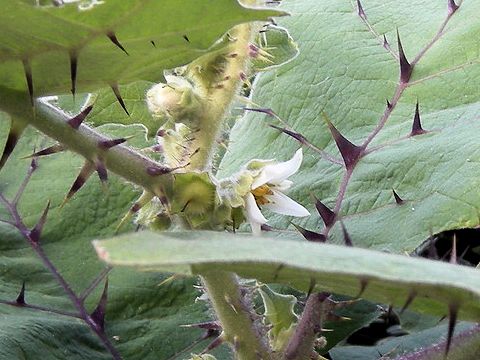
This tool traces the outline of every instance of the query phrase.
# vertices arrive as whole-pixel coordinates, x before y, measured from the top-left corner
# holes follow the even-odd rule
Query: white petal
[[[296,202],[287,196],[280,192],[272,190],[274,195],[268,195],[267,198],[270,202],[263,206],[274,212],[284,215],[294,216],[298,217],[302,217],[310,215],[309,211],[301,205]]]
[[[280,183],[275,185],[273,188],[278,191],[283,192],[287,191],[293,184],[293,182],[289,180],[284,180]]]
[[[255,223],[264,224],[268,221],[267,220],[262,214],[257,204],[253,195],[254,194],[248,193],[245,197],[245,201],[246,205],[245,207],[247,215],[247,220],[251,223]]]
[[[269,164],[264,167],[259,175],[254,181],[251,188],[254,189],[262,185],[267,183],[276,184],[280,183],[287,178],[297,172],[302,162],[303,158],[303,154],[302,149],[299,149],[290,160],[274,164]]]

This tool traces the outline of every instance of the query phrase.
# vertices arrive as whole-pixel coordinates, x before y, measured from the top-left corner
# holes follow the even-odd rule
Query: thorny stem
[[[203,272],[202,277],[204,283],[208,290],[210,299],[223,328],[225,339],[233,345],[235,350],[236,358],[240,360],[252,360],[257,359],[270,360],[272,357],[267,341],[255,326],[253,317],[257,316],[252,307],[246,300],[242,294],[235,274],[230,272],[218,271],[213,272]]]
[[[304,312],[295,332],[291,337],[288,345],[286,359],[299,360],[308,358],[313,347],[311,339],[312,335],[311,330],[317,316],[317,313],[310,308],[314,302],[316,302],[321,293],[311,294],[308,300]],[[396,107],[405,89],[409,86],[409,82],[403,82],[399,80],[393,96],[390,101],[390,106],[387,106],[378,123],[360,147],[363,148],[360,158],[369,152],[368,146],[383,128],[387,122],[391,114]],[[335,204],[334,213],[339,214],[346,192],[348,185],[354,170],[358,162],[350,168],[346,169],[340,185]],[[412,69],[432,46],[440,39],[444,32],[446,26],[454,13],[449,12],[447,16],[434,37],[417,55],[411,63]],[[338,219],[338,216],[334,222],[322,230],[322,234],[327,237],[330,231]],[[378,35],[368,22],[365,17],[360,16],[371,32]],[[306,343],[310,345],[308,350],[304,347]],[[424,359],[414,357],[409,359]],[[307,337],[308,341],[298,339],[304,339]],[[290,353],[293,355],[288,357]]]
[[[393,111],[396,107],[400,99],[406,88],[410,86],[411,82],[403,82],[399,80],[398,84],[390,101],[390,106],[386,107],[384,112],[376,126],[368,136],[361,146],[364,150],[361,156],[364,156],[373,150],[368,148],[368,146],[384,127]],[[431,47],[441,38],[448,23],[454,13],[449,12],[446,18],[442,23],[436,34],[428,44],[423,48],[419,52],[411,62],[412,69],[416,65]],[[334,213],[339,214],[351,176],[357,164],[350,169],[346,170],[338,191],[335,204]],[[327,237],[334,224],[323,229],[322,233]],[[366,21],[362,18],[365,23]]]
[[[66,294],[78,312],[78,314],[69,313],[45,308],[33,305],[25,305],[25,307],[42,311],[46,311],[63,315],[77,317],[83,320],[98,337],[109,352],[114,360],[121,360],[122,356],[110,341],[101,326],[94,321],[85,308],[82,298],[78,297],[70,286],[47,256],[40,244],[40,241],[36,241],[32,236],[31,232],[24,223],[20,215],[16,206],[26,184],[24,180],[13,202],[9,202],[4,195],[0,193],[0,200],[4,205],[12,218],[12,222],[22,235],[39,258],[43,264],[49,271]],[[29,179],[36,167],[36,165],[30,167],[26,179]],[[0,303],[12,305],[14,302],[4,301],[0,301]]]
[[[300,320],[294,333],[290,338],[287,347],[286,347],[284,359],[287,360],[304,360],[310,358],[314,346],[314,342],[321,330],[322,304],[328,296],[328,294],[322,293],[315,293],[310,295],[307,301]]]

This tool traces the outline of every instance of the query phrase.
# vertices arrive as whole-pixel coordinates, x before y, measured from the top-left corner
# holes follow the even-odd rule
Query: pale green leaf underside
[[[340,213],[356,245],[394,252],[412,251],[433,232],[479,225],[480,199],[480,153],[478,144],[480,101],[480,23],[477,15],[480,11],[480,2],[465,0],[449,22],[444,33],[418,63],[412,74],[412,83],[404,92],[386,125],[371,146],[383,146],[362,159],[352,175]],[[447,1],[430,1],[362,0],[370,26],[380,35],[375,36],[357,14],[356,1],[324,0],[285,1],[284,6],[293,15],[280,21],[299,45],[300,55],[289,64],[260,76],[254,89],[253,102],[264,108],[271,108],[296,131],[301,133],[316,146],[340,157],[321,113],[325,111],[339,130],[354,143],[361,144],[378,122],[398,82],[399,67],[396,58],[396,30],[397,26],[409,61],[432,39],[447,15]],[[263,114],[249,112],[232,130],[230,147],[220,167],[220,176],[228,175],[252,158],[266,158],[289,159],[300,144],[267,125],[281,123]],[[310,196],[311,191],[330,207],[334,206],[343,173],[342,166],[327,162],[312,150],[306,149],[304,164],[294,178],[291,196],[309,208],[314,216],[298,221],[304,227],[320,231],[323,225],[314,208]],[[409,138],[415,106],[418,98],[423,125],[431,133]],[[270,216],[272,227],[288,227],[288,219],[278,216]],[[342,242],[341,230],[336,226],[331,233],[331,242]],[[395,206],[392,188],[407,202],[401,206]],[[384,33],[390,42],[394,55],[382,47]]]
[[[200,55],[233,26],[239,23],[256,20],[265,20],[280,13],[274,10],[257,10],[244,8],[235,0],[221,0],[208,2],[191,0],[182,1],[170,0],[108,0],[88,11],[78,11],[78,3],[60,7],[38,7],[20,0],[0,0],[0,83],[5,87],[17,90],[27,90],[22,60],[27,59],[31,64],[36,95],[65,93],[71,90],[69,52],[77,52],[78,62],[77,89],[87,91],[113,83],[125,83],[137,80],[159,81],[163,76],[163,69],[185,64]],[[107,32],[113,32],[129,56],[107,38]]]
[[[264,237],[256,237],[214,232],[157,233],[143,232],[133,234],[126,234],[110,240],[94,242],[98,255],[110,264],[118,266],[129,266],[144,270],[169,271],[185,274],[199,274],[220,269],[235,272],[246,278],[255,278],[265,282],[276,282],[290,285],[300,290],[307,291],[313,278],[316,284],[316,289],[349,295],[358,295],[362,281],[368,282],[363,297],[369,300],[398,306],[402,306],[411,291],[416,291],[418,295],[412,305],[416,310],[439,315],[447,313],[448,304],[459,304],[461,317],[472,320],[480,320],[480,275],[475,269],[422,259],[382,253],[370,250],[333,245],[284,240]]]

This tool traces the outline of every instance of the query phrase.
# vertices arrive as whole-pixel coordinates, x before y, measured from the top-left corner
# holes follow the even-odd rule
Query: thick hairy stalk
[[[226,115],[234,98],[243,82],[249,59],[251,55],[250,43],[252,30],[256,25],[248,24],[243,24],[235,27],[229,34],[231,43],[228,47],[229,52],[223,56],[225,61],[219,66],[225,67],[221,70],[222,76],[217,83],[206,83],[207,98],[206,107],[202,115],[198,120],[199,131],[192,144],[192,148],[199,149],[197,154],[191,159],[189,168],[199,170],[208,170],[217,144],[217,140],[221,129],[224,124]]]
[[[267,360],[272,358],[269,348],[262,336],[260,329],[256,329],[254,325],[254,317],[257,316],[250,305],[246,301],[240,290],[236,276],[234,273],[219,271],[203,274],[203,281],[209,291],[209,295],[215,311],[221,322],[223,328],[225,340],[234,345],[233,346],[238,360],[247,360],[260,359]]]

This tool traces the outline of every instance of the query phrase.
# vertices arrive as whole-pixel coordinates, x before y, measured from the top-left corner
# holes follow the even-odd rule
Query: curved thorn
[[[445,351],[445,356],[447,356],[450,350],[452,339],[453,336],[456,323],[457,316],[458,310],[458,305],[456,304],[450,304],[449,307],[449,316],[448,331],[446,344]]]
[[[106,167],[104,163],[101,159],[97,159],[95,162],[95,167],[99,178],[102,183],[105,184],[108,180],[108,173]]]
[[[26,58],[22,60],[25,76],[27,84],[29,96],[30,98],[31,106],[34,107],[34,96],[33,79],[31,66],[30,59]]]
[[[78,64],[78,58],[77,51],[73,49],[69,51],[70,68],[71,86],[71,92],[74,99],[75,99],[76,89],[77,70]]]
[[[311,196],[315,202],[315,206],[324,223],[326,227],[329,227],[335,223],[336,218],[336,214],[329,208],[325,205],[313,194],[311,194]]]
[[[360,17],[361,18],[364,20],[366,20],[366,18],[367,18],[362,5],[360,1],[361,0],[357,0],[357,13]]]
[[[120,49],[127,55],[129,55],[129,54],[123,46],[118,40],[114,32],[112,31],[110,31],[106,33],[106,35],[110,40],[113,44],[114,44]]]
[[[459,6],[459,5],[456,4],[454,0],[448,0],[448,12],[450,15],[454,13],[458,10]]]
[[[51,203],[49,199],[46,207],[43,212],[39,220],[33,229],[30,231],[29,236],[30,240],[34,242],[35,243],[39,243],[40,237],[45,223],[47,218]]]
[[[359,292],[355,298],[360,298],[362,296],[368,285],[368,280],[366,279],[360,279],[360,288]]]
[[[353,243],[350,236],[345,227],[343,221],[340,221],[340,222],[342,229],[344,240],[344,242],[346,246],[353,247]]]
[[[105,320],[106,309],[108,294],[108,278],[107,276],[105,283],[103,291],[101,297],[97,306],[94,310],[90,315],[94,321],[102,330],[103,331],[104,330]]]
[[[11,127],[9,132],[7,138],[0,160],[0,170],[3,168],[18,142],[18,141],[26,126],[25,124],[12,121]]]
[[[306,240],[313,242],[322,242],[322,243],[326,242],[326,238],[325,235],[308,230],[300,226],[295,224],[292,222],[291,224],[299,231]]]
[[[74,117],[68,120],[67,123],[74,129],[78,129],[85,119],[89,114],[93,108],[93,105],[89,105],[78,114]]]
[[[408,83],[410,79],[412,71],[413,70],[411,65],[408,61],[404,52],[399,33],[398,28],[397,29],[397,35],[398,51],[399,55],[400,75],[400,79],[401,83]]]
[[[58,143],[43,149],[30,155],[23,157],[22,159],[32,158],[54,154],[66,150],[65,146],[59,143]]]
[[[294,132],[285,128],[280,127],[275,125],[270,125],[270,127],[274,128],[290,136],[301,143],[302,144],[307,144],[307,141],[305,137],[299,133]]]
[[[398,205],[402,205],[404,202],[404,201],[397,193],[393,188],[392,190],[396,204]]]
[[[332,134],[332,136],[343,159],[347,169],[351,169],[356,163],[363,153],[364,148],[356,145],[352,143],[340,133],[330,121],[325,113],[323,113],[324,118]]]
[[[66,196],[60,207],[61,209],[68,201],[86,182],[93,172],[94,171],[94,167],[92,163],[90,161],[86,161],[81,170],[79,174],[75,180]]]
[[[405,303],[400,311],[400,315],[404,313],[404,312],[411,304],[417,295],[417,294],[416,290],[412,290],[409,294]]]
[[[426,131],[422,128],[420,115],[419,112],[419,104],[417,100],[415,111],[412,128],[410,135],[410,136],[414,136],[419,135],[426,133]]]
[[[130,116],[130,114],[127,109],[126,105],[122,97],[119,89],[118,84],[111,84],[111,88],[117,100],[126,114],[129,116]]]
[[[22,306],[26,304],[25,297],[25,280],[24,282],[23,280],[21,289],[15,301],[15,302],[18,306]]]
[[[105,140],[100,140],[98,143],[98,147],[103,150],[107,150],[113,147],[121,144],[127,141],[128,139],[133,137],[134,136],[129,136],[129,137],[113,139]]]

